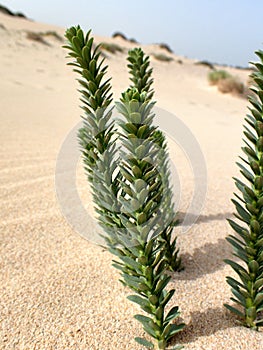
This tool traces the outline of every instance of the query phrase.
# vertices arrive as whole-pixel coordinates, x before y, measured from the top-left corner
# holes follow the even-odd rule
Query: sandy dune
[[[61,213],[56,197],[54,183],[56,159],[61,145],[67,134],[79,122],[78,94],[74,75],[66,64],[65,53],[61,48],[61,43],[52,37],[46,38],[48,45],[27,39],[26,31],[41,32],[54,31],[63,36],[63,29],[7,16],[0,14],[0,73],[1,119],[0,134],[1,147],[0,170],[1,275],[0,330],[0,348],[8,350],[58,349],[107,350],[140,350],[139,346],[133,340],[134,336],[144,336],[140,326],[132,317],[139,309],[125,298],[129,292],[118,281],[118,274],[111,265],[111,255],[98,246],[84,239],[71,228]],[[224,219],[234,210],[230,201],[234,187],[231,177],[237,174],[235,163],[240,152],[242,121],[246,112],[246,100],[221,93],[207,83],[208,68],[194,64],[193,60],[175,56],[174,62],[166,63],[151,59],[154,70],[156,98],[159,106],[180,118],[193,133],[204,154],[208,175],[206,200],[200,217],[195,225],[186,232],[182,232],[182,225],[176,229],[185,270],[173,276],[170,286],[175,288],[176,292],[171,304],[179,305],[187,326],[175,341],[185,345],[185,349],[203,350],[261,350],[263,346],[263,335],[237,326],[236,321],[223,307],[223,303],[229,301],[230,291],[225,282],[225,276],[232,272],[221,260],[230,256],[230,249],[224,238],[231,230]],[[182,218],[186,212],[193,193],[194,181],[190,163],[181,149],[172,140],[174,135],[170,135],[171,158],[178,172],[182,188],[178,211]],[[113,77],[114,96],[118,99],[119,93],[127,87],[128,77],[124,53],[113,55],[108,55],[109,72]],[[87,209],[92,212],[87,184],[80,165],[77,172],[78,189]],[[104,40],[113,41],[126,48],[135,46],[120,39],[111,39],[95,37],[97,41]],[[246,82],[248,71],[231,70]],[[164,52],[155,46],[148,46],[144,48],[147,53]],[[183,60],[183,65],[176,62],[179,58]],[[91,219],[90,230],[95,226]]]

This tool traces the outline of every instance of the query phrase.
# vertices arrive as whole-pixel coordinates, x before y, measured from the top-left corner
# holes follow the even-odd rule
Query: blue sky
[[[143,43],[153,43],[166,42],[177,54],[193,58],[234,65],[247,66],[248,62],[255,59],[254,50],[263,49],[263,0],[165,0],[161,1],[139,0],[122,1],[118,0],[102,0],[98,1],[82,0],[69,1],[65,0],[0,0],[0,3],[14,11],[21,11],[34,20],[66,27],[79,24],[85,29],[91,28],[95,34],[110,36],[116,31],[120,31],[130,38],[134,38]]]

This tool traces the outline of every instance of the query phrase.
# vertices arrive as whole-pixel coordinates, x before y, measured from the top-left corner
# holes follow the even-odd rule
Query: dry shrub
[[[29,31],[27,33],[27,39],[34,41],[35,41],[42,44],[50,46],[49,45],[49,43],[43,38],[43,34],[35,32]]]
[[[173,58],[165,55],[163,54],[152,54],[152,55],[156,60],[164,62],[168,62],[173,61]]]
[[[173,53],[173,51],[168,44],[164,43],[160,43],[159,46],[160,48],[165,50],[170,53]]]
[[[218,88],[219,91],[223,93],[232,93],[236,95],[242,95],[244,92],[244,84],[241,82],[235,77],[231,76],[224,79],[220,79],[217,84]]]
[[[127,37],[122,33],[120,32],[116,32],[112,34],[112,37],[115,38],[120,38],[126,41],[128,41]]]
[[[40,35],[49,37],[53,37],[55,39],[60,42],[64,42],[63,41],[62,35],[61,37],[56,31],[47,31],[43,33],[39,33]]]
[[[115,54],[117,52],[123,52],[123,48],[118,45],[114,43],[110,43],[102,42],[100,45],[100,49],[103,50],[107,51],[113,54]]]
[[[13,12],[6,7],[2,5],[0,5],[0,12],[6,15],[17,17],[23,18],[26,19],[28,18],[22,13],[20,12]]]
[[[197,65],[202,65],[212,70],[215,70],[215,68],[213,64],[208,61],[204,60],[200,61],[199,61],[194,64]]]

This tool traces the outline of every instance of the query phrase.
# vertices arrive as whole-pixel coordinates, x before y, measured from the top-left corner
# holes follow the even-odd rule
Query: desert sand
[[[27,31],[36,32],[54,31],[63,37],[64,29],[23,19],[0,14],[0,96],[1,101],[0,118],[1,163],[0,174],[1,279],[0,288],[0,348],[8,350],[58,349],[63,350],[140,350],[140,346],[133,340],[135,336],[144,336],[141,326],[132,316],[140,310],[125,298],[130,292],[120,284],[118,272],[111,266],[112,256],[104,249],[83,237],[71,227],[61,212],[54,185],[56,161],[62,142],[73,127],[79,122],[81,111],[79,107],[76,77],[66,65],[66,52],[61,47],[62,43],[53,37],[45,37],[47,44],[28,39]],[[236,319],[225,310],[223,303],[228,303],[231,293],[224,277],[234,273],[222,260],[231,256],[231,249],[224,237],[232,232],[226,221],[231,216],[234,209],[231,201],[234,185],[232,177],[239,174],[235,162],[240,154],[243,119],[246,113],[247,100],[227,94],[222,94],[208,84],[207,75],[209,68],[195,64],[195,60],[172,55],[173,62],[160,62],[152,57],[155,97],[159,106],[183,121],[192,132],[203,153],[207,170],[207,192],[205,202],[200,203],[201,214],[196,223],[185,233],[181,224],[174,230],[178,237],[178,243],[185,268],[183,272],[173,274],[169,287],[177,289],[170,305],[179,305],[182,319],[186,324],[185,330],[175,337],[173,344],[183,344],[188,350],[261,350],[263,346],[263,334],[238,326]],[[191,164],[180,147],[169,137],[170,157],[180,177],[181,189],[178,211],[182,220],[187,211],[193,194],[194,180]],[[125,53],[107,54],[107,62],[112,79],[114,98],[119,98],[121,92],[127,88],[128,78],[125,59],[127,50],[137,45],[119,39],[95,37],[96,42],[104,41],[117,43],[124,48]],[[92,204],[88,186],[80,163],[77,170],[78,191],[88,212],[92,213]],[[226,68],[245,82],[248,77],[249,71]],[[168,53],[154,45],[142,46],[146,53]],[[91,218],[89,228],[91,235],[96,226]],[[201,180],[206,185],[204,174],[200,174]]]

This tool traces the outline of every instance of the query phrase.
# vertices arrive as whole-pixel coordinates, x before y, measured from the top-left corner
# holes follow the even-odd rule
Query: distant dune
[[[3,43],[0,47],[0,74],[1,118],[0,135],[1,147],[0,170],[1,188],[0,235],[1,245],[0,264],[1,268],[0,335],[1,349],[92,350],[142,350],[133,340],[134,336],[144,336],[141,327],[132,316],[138,312],[138,308],[126,299],[128,292],[118,281],[118,273],[111,265],[111,255],[100,247],[84,239],[70,227],[61,213],[56,197],[54,182],[56,159],[63,140],[80,119],[81,112],[76,77],[66,63],[66,52],[61,47],[65,29],[0,13],[0,36]],[[238,326],[235,319],[224,309],[223,303],[228,302],[231,294],[224,277],[233,272],[222,261],[230,255],[230,248],[224,238],[232,232],[225,219],[231,216],[233,209],[230,199],[234,188],[232,177],[239,173],[235,164],[240,153],[243,119],[246,113],[246,100],[232,95],[219,93],[216,86],[209,85],[207,75],[211,67],[168,51],[159,45],[142,46],[152,60],[156,104],[171,114],[170,120],[159,126],[168,132],[170,153],[174,171],[178,173],[181,184],[181,192],[175,196],[180,197],[178,210],[182,219],[187,211],[194,189],[195,182],[190,163],[184,152],[175,141],[181,136],[179,129],[173,134],[169,134],[178,117],[191,131],[204,153],[208,174],[206,203],[199,203],[199,210],[203,206],[201,216],[189,231],[183,233],[180,225],[175,229],[179,237],[178,241],[185,270],[173,276],[171,286],[177,290],[170,304],[181,306],[182,318],[187,325],[184,331],[178,335],[177,341],[190,350],[212,349],[229,350],[235,349],[250,350],[263,350],[263,335]],[[95,36],[96,43],[103,42],[109,76],[112,76],[114,98],[118,98],[129,84],[126,57],[127,51],[138,44],[117,36],[113,38]],[[88,213],[93,214],[91,197],[81,163],[77,168],[77,188]],[[230,73],[247,84],[249,71],[224,67]],[[91,221],[88,230],[92,235],[97,226]],[[196,174],[202,184],[206,186],[204,174]]]

